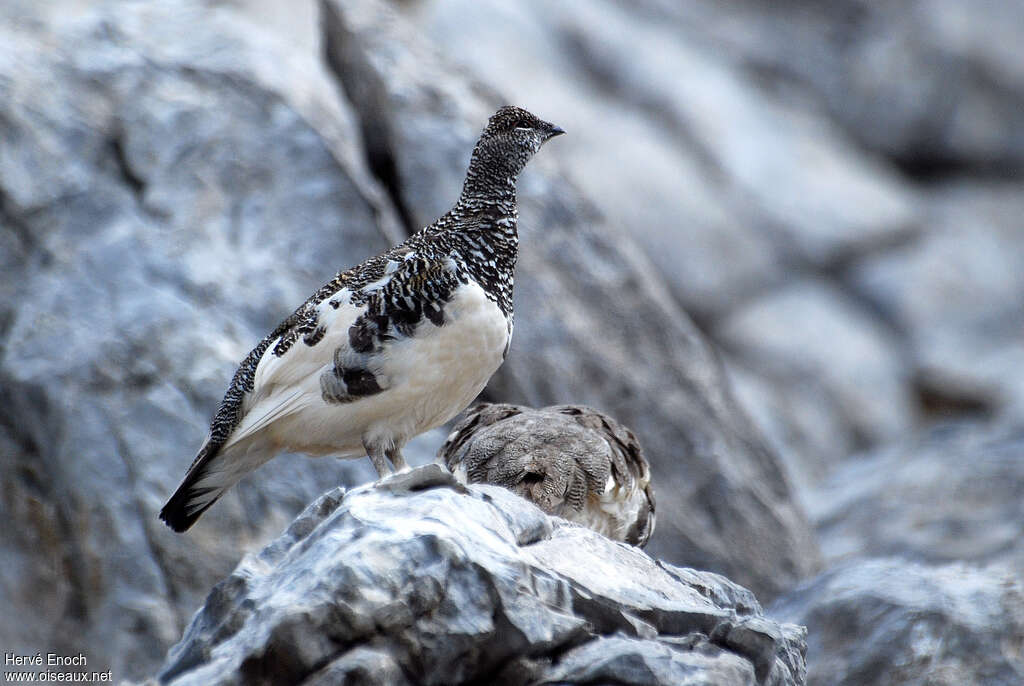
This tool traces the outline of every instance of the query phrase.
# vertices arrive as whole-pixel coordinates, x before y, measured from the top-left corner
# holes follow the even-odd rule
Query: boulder
[[[653,560],[637,548],[612,541],[592,531],[549,515],[505,489],[491,486],[460,486],[442,466],[430,465],[375,485],[330,491],[308,507],[281,536],[259,553],[246,556],[235,571],[214,588],[159,672],[163,684],[299,683],[434,684],[618,683],[637,684],[733,683],[786,685],[804,683],[804,629],[766,619],[752,593],[717,575],[680,568]]]
[[[802,504],[809,489],[814,487],[858,448],[862,441],[840,407],[836,396],[821,383],[804,376],[794,381],[785,369],[765,369],[756,356],[742,361],[730,355],[725,355],[726,367],[737,399],[781,459],[788,480],[798,501]]]
[[[650,18],[682,30],[700,31],[707,41],[759,76],[761,81],[788,94],[791,99],[811,96],[862,145],[892,159],[913,175],[926,179],[966,170],[1011,175],[1020,171],[1024,162],[1024,52],[1018,33],[1024,24],[1024,6],[1016,2],[941,0],[847,0],[826,4],[802,2],[768,3],[758,0],[724,4],[709,0],[693,3],[673,3],[649,0],[636,4]]]
[[[902,341],[866,308],[835,285],[820,279],[804,279],[753,300],[723,320],[714,333],[722,346],[744,366],[781,388],[809,389],[825,399],[824,407],[829,407],[845,428],[836,438],[841,441],[844,434],[851,438],[843,453],[898,436],[913,427],[916,407],[911,385],[912,371],[905,362]],[[829,462],[829,453],[825,452],[822,461]]]
[[[823,552],[831,562],[858,557],[892,556],[934,563],[964,560],[979,564],[1000,563],[1024,576],[1024,436],[1020,425],[992,427],[973,422],[944,426],[875,451],[837,469],[823,484],[807,493],[806,504],[816,524]]]
[[[768,613],[781,621],[804,623],[808,629],[808,680],[812,683],[857,686],[864,684],[883,686],[958,686],[964,684],[1013,686],[1024,682],[1024,593],[1017,575],[998,569],[983,569],[960,563],[932,567],[893,559],[872,559],[841,564],[779,599]]]
[[[910,361],[925,409],[940,418],[951,415],[1010,415],[1018,419],[1024,417],[1024,308],[1024,242],[1021,229],[1024,201],[1020,182],[986,182],[960,180],[938,184],[929,191],[926,211],[927,231],[900,249],[863,259],[851,266],[849,280],[853,287],[907,339]]]

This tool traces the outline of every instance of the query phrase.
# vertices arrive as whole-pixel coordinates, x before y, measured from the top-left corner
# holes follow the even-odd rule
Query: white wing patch
[[[302,387],[288,392],[272,395],[259,402],[246,412],[242,420],[225,443],[223,450],[239,443],[256,434],[284,416],[301,410],[304,405],[304,393]]]
[[[318,322],[327,329],[319,342],[312,346],[306,345],[300,337],[283,356],[274,355],[274,350],[278,341],[274,341],[264,353],[254,374],[253,387],[243,406],[243,419],[228,440],[227,445],[239,442],[280,418],[320,400],[319,387],[319,376],[333,365],[334,350],[348,345],[348,329],[366,307],[350,304],[352,292],[344,287],[317,306]]]

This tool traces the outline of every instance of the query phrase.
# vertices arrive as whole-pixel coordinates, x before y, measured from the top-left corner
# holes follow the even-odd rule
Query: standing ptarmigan
[[[650,484],[650,469],[635,435],[611,417],[585,406],[565,405],[536,409],[505,404],[486,404],[474,407],[454,429],[437,455],[458,479],[465,483],[486,483],[502,486],[535,503],[544,511],[584,525],[610,538],[642,547],[647,543],[655,527],[655,500]]]
[[[516,177],[545,142],[565,131],[516,106],[501,107],[490,119],[474,149],[460,198],[449,212],[396,247],[340,274],[322,287],[253,349],[238,368],[211,425],[210,433],[181,484],[159,514],[174,531],[184,532],[228,489],[242,477],[281,452],[298,452],[316,456],[358,457],[367,454],[381,476],[407,466],[400,450],[410,438],[450,420],[476,397],[507,355],[513,328],[513,276],[518,251]]]

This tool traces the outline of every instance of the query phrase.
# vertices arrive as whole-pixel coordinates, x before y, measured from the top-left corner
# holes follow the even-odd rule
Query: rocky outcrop
[[[865,684],[892,686],[983,684],[987,686],[1010,686],[1024,682],[1024,593],[1019,576],[997,568],[979,569],[961,563],[932,567],[888,558],[846,563],[801,586],[771,607],[771,616],[787,621],[805,623],[808,629],[808,681],[812,683],[858,686]]]
[[[641,3],[664,21],[675,21],[704,32],[776,88],[809,90],[827,109],[828,113],[865,146],[893,159],[911,173],[928,177],[965,169],[1010,174],[1024,166],[1024,142],[1018,134],[1024,124],[1024,69],[1018,31],[1024,23],[1024,10],[1019,3],[977,3],[969,5],[952,0],[913,0],[909,2],[845,0],[827,6],[804,3],[766,3],[750,0],[725,7],[712,1],[675,5],[654,1]]]
[[[835,438],[846,455],[857,445],[871,444],[906,433],[913,420],[905,367],[895,337],[880,323],[860,308],[844,293],[826,282],[809,280],[795,283],[756,299],[723,321],[716,331],[716,338],[739,362],[757,370],[783,388],[814,388],[835,404],[833,412],[842,417],[849,432],[849,441],[844,443],[841,431]]]
[[[657,562],[638,550],[545,513],[507,490],[491,486],[461,487],[441,466],[431,465],[372,486],[328,492],[303,512],[283,535],[257,555],[247,556],[233,573],[215,588],[160,672],[162,684],[290,683],[439,684],[487,683],[760,684],[804,684],[804,629],[765,618],[753,594],[721,577]]]
[[[985,183],[961,180],[938,184],[927,193],[926,218],[930,230],[898,250],[865,258],[852,266],[850,280],[856,290],[907,340],[908,355],[926,410],[940,417],[1007,415],[1024,419],[1024,305],[1024,243],[1021,239],[1021,218],[1024,214],[1024,196],[1020,182],[992,181]]]
[[[936,429],[919,438],[905,440],[839,468],[808,496],[808,509],[817,526],[826,558],[833,562],[860,556],[897,556],[922,562],[939,563],[961,560],[979,564],[1001,564],[1024,576],[1024,429],[965,423]]]

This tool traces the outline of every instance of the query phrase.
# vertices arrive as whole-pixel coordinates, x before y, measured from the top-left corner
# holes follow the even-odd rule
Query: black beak
[[[545,140],[548,140],[556,136],[564,134],[565,130],[560,127],[556,125],[552,125],[548,132]]]

